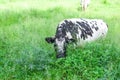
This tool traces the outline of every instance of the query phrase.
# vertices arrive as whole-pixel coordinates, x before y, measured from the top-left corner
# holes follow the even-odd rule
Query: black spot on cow
[[[89,24],[85,22],[78,22],[77,20],[76,24],[77,23],[81,26],[79,27],[82,33],[81,34],[81,38],[85,39],[84,40],[89,37],[88,36],[88,35],[92,37],[93,32]]]
[[[78,27],[72,27],[75,25],[72,21],[64,20],[64,22],[63,23],[58,25],[56,33],[56,37],[58,37],[56,38],[65,37],[66,33],[66,32],[70,32],[71,34],[75,34],[77,32],[78,34],[78,30],[76,28]]]
[[[65,23],[68,23],[68,20],[64,20]]]
[[[55,37],[58,38],[62,37],[63,38],[64,38],[66,33],[65,32],[64,25],[62,26],[57,25],[60,27],[57,27],[56,33]]]
[[[60,25],[62,26],[64,31],[61,33],[64,33],[66,36],[66,32],[70,32],[73,38],[77,37],[76,36],[77,33],[78,35],[78,26],[80,25],[77,25],[71,21],[70,20],[68,21],[69,20],[65,20],[63,21],[65,22]]]
[[[95,27],[95,30],[98,31],[98,27]]]
[[[75,24],[71,21],[69,21],[69,23],[71,26]]]
[[[81,39],[82,37],[85,41],[86,38],[88,38],[86,34],[86,31],[83,29],[81,29],[82,34],[81,35]]]
[[[93,30],[94,28],[97,32],[99,28],[97,27],[98,26],[93,24],[92,26]]]
[[[86,23],[88,23],[88,21],[86,21],[86,20],[81,18],[80,20],[81,20]]]

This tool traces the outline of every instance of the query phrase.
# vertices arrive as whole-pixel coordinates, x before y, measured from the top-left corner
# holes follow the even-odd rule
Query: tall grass
[[[37,0],[1,0],[0,3],[0,79],[3,80],[119,80],[120,78],[120,46],[119,41],[120,37],[119,32],[120,26],[119,28],[120,12],[120,1],[118,0],[111,1],[109,0],[103,0],[95,1],[97,0],[92,0],[91,3],[85,12],[81,11],[79,0],[43,0],[45,1]],[[54,36],[56,30],[57,24],[62,20],[67,18],[100,18],[104,20],[108,25],[109,30],[107,36],[105,40],[101,40],[91,43],[87,44],[84,48],[80,49],[81,48],[72,49],[72,45],[68,46],[67,53],[67,57],[65,58],[60,59],[56,59],[55,56],[56,55],[54,51],[53,45],[47,44],[44,39],[48,36]]]

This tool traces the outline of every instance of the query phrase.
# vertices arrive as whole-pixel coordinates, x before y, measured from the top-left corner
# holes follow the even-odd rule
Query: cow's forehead
[[[64,52],[65,42],[65,38],[56,38],[55,41],[55,47],[57,51],[63,53]]]

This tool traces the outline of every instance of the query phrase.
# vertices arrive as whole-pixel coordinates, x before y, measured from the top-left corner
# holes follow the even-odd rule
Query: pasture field
[[[0,80],[120,80],[120,0],[92,0],[89,6],[85,12],[81,10],[80,4],[80,0],[0,0]],[[55,34],[56,28],[58,23],[62,20],[68,18],[99,18],[104,20],[108,25],[109,30],[107,35],[105,39],[103,40],[99,40],[95,42],[87,44],[83,49],[79,48],[73,49],[71,44],[68,48],[67,51],[67,56],[66,58],[56,59],[56,55],[54,51],[53,45],[46,42],[45,41],[45,37],[54,36]]]

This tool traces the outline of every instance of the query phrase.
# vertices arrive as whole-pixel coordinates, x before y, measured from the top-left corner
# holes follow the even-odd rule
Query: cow
[[[54,37],[46,37],[45,39],[48,43],[52,43],[54,44],[54,48],[56,52],[56,57],[59,58],[66,57],[66,51],[67,45],[72,43],[76,46],[81,46],[85,44],[96,40],[106,36],[106,35],[108,31],[108,27],[107,25],[103,20],[99,19],[94,19],[78,18],[75,18],[71,19],[66,19],[60,22],[57,27],[56,33]]]
[[[82,9],[83,10],[85,11],[87,7],[90,3],[90,0],[80,0]]]

